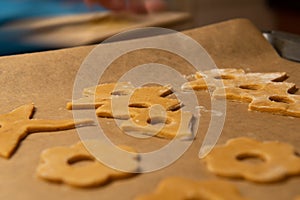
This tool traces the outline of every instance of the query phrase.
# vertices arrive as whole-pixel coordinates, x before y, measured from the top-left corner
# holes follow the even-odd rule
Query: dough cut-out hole
[[[239,88],[249,90],[257,90],[261,89],[261,86],[259,85],[243,85],[239,86]]]
[[[165,92],[160,95],[160,97],[166,97],[172,94],[174,92],[171,90],[169,90]]]
[[[227,75],[219,75],[221,76],[216,76],[213,78],[220,80],[232,80],[235,78],[233,76]]]
[[[204,198],[200,197],[185,197],[184,200],[206,200],[206,198],[202,197]]]
[[[130,103],[129,107],[136,108],[148,108],[149,106],[150,105],[142,104],[133,104],[135,103],[131,104]]]
[[[298,157],[300,157],[300,153],[296,152],[294,154]]]
[[[185,106],[177,105],[176,107],[172,107],[171,109],[168,109],[173,112],[177,111],[183,108]]]
[[[295,86],[291,87],[293,88],[290,88],[287,92],[290,94],[295,94],[298,90],[299,89]]]
[[[68,159],[67,163],[72,166],[81,167],[79,166],[84,166],[95,161],[95,159],[89,156],[77,155],[79,156],[75,156],[69,159]]]
[[[282,82],[288,79],[288,75],[285,74],[285,75],[272,80],[272,82]]]
[[[149,118],[147,121],[148,124],[153,125],[161,124],[166,125],[164,124],[169,124],[171,123],[169,119],[167,119],[160,117],[155,117],[153,118]]]
[[[283,103],[290,104],[295,102],[286,96],[272,96],[268,98],[270,99],[269,100],[280,103]]]
[[[244,153],[246,154],[241,154],[237,156],[236,157],[237,160],[243,162],[251,164],[260,164],[266,161],[265,160],[261,155],[256,154],[252,154],[248,153],[250,154]]]
[[[113,91],[111,94],[111,95],[116,96],[124,96],[128,95],[128,93],[124,91]]]

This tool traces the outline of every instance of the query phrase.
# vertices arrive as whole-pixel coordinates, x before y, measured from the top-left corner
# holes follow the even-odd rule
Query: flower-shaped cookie
[[[158,187],[154,193],[137,197],[136,200],[155,200],[159,199],[168,200],[201,199],[210,200],[215,200],[219,199],[226,200],[246,200],[246,198],[242,197],[238,190],[237,190],[235,186],[230,183],[223,181],[214,180],[204,181],[196,181],[183,178],[176,177],[172,177],[164,180],[160,183]]]
[[[288,176],[300,174],[300,157],[297,156],[295,150],[291,145],[284,143],[272,141],[273,142],[260,142],[253,139],[241,137],[229,140],[225,145],[215,147],[205,159],[208,169],[212,172],[218,175],[235,178],[243,178],[251,181],[264,183],[265,182],[272,182],[282,180]],[[248,161],[252,160],[252,162]]]
[[[137,153],[135,153],[130,157],[115,157],[111,159],[118,159],[125,163],[127,171],[132,171],[132,173],[119,171],[111,168],[105,165],[100,162],[93,156],[89,153],[82,142],[80,142],[70,147],[57,147],[46,150],[41,154],[41,160],[39,165],[37,169],[37,175],[42,178],[50,181],[61,182],[77,187],[91,187],[95,186],[102,185],[112,180],[117,179],[125,178],[133,175],[138,169]],[[90,144],[97,147],[97,151],[102,151],[107,154],[110,152],[105,152],[109,147],[105,143],[98,141],[92,141],[86,141],[85,144]],[[128,147],[122,147],[122,148],[134,153],[134,150]]]

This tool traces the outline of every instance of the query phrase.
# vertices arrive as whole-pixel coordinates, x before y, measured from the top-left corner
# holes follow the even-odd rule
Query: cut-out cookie
[[[213,70],[204,72],[202,76],[200,72],[195,75],[196,80],[190,82],[183,85],[183,89],[187,90],[191,89],[198,90],[205,90],[209,88],[214,89],[213,96],[217,98],[221,98],[225,96],[227,99],[250,103],[248,109],[252,110],[296,117],[300,117],[300,95],[292,94],[297,91],[295,84],[291,83],[283,82],[282,81],[286,80],[288,76],[285,72],[269,73],[246,73],[240,69],[221,69],[219,70]],[[213,85],[213,81],[218,86]]]
[[[29,105],[24,105],[14,110],[9,113],[0,115],[0,156],[5,158],[9,158],[17,147],[20,141],[24,138],[30,133],[51,131],[55,131],[71,129],[78,125],[92,125],[93,123],[92,121],[88,120],[78,122],[74,122],[74,120],[48,120],[34,119],[30,119],[33,114],[34,108],[33,104],[27,104]]]
[[[236,187],[232,184],[228,182],[215,180],[203,181],[196,181],[183,178],[176,177],[172,177],[164,180],[160,183],[158,187],[154,193],[137,197],[135,200],[155,200],[159,199],[168,200],[179,200],[196,199],[215,200],[219,199],[226,200],[246,200],[246,198],[242,197]]]
[[[216,147],[209,153],[205,159],[209,171],[221,176],[236,178],[243,178],[250,181],[265,183],[279,181],[289,176],[300,174],[300,159],[296,154],[295,149],[289,144],[278,142],[260,142],[253,139],[241,137],[243,138],[230,139],[225,145]]]
[[[85,108],[89,107],[84,105],[88,105],[87,101],[91,102],[90,99],[95,98],[96,99],[95,103],[88,106],[92,107],[96,107],[96,113],[98,117],[104,117],[128,120],[121,123],[120,127],[122,130],[137,133],[171,139],[169,138],[188,136],[192,136],[191,125],[193,115],[189,112],[185,112],[180,109],[182,105],[178,99],[168,97],[173,94],[171,86],[148,86],[134,89],[129,83],[114,83],[110,84],[105,84],[94,87],[97,89],[86,89],[85,92],[86,97],[72,103],[73,105],[70,104],[66,107],[75,109],[78,108]],[[157,110],[158,107],[162,110],[154,116],[149,113]]]
[[[130,172],[124,172],[120,171],[110,168],[98,161],[95,157],[91,155],[82,142],[80,142],[70,147],[56,147],[42,151],[41,158],[39,165],[37,169],[37,175],[42,178],[51,181],[62,182],[75,187],[93,187],[105,184],[112,180],[125,178],[134,175],[134,173],[128,173],[131,172],[136,172],[138,169],[138,156],[135,152],[132,156],[127,157],[121,156],[115,156],[109,154],[109,151],[105,152],[110,148],[106,144],[100,141],[93,140],[83,142],[87,145],[91,145],[95,148],[108,156],[113,156],[111,159],[118,159],[123,162],[121,163],[126,165],[126,170]],[[123,149],[127,151],[134,152],[132,148],[124,146]]]

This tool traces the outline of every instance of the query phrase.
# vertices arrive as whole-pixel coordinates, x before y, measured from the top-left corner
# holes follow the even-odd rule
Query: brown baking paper
[[[140,175],[119,181],[112,182],[102,187],[87,189],[73,188],[67,185],[48,182],[36,177],[35,171],[39,161],[41,151],[47,148],[75,144],[79,139],[76,130],[72,130],[50,133],[38,133],[30,135],[23,141],[16,152],[10,160],[0,159],[0,199],[20,200],[27,199],[42,199],[46,200],[59,199],[69,200],[98,199],[132,199],[141,194],[152,192],[161,180],[170,176],[180,176],[196,180],[217,179],[227,180],[233,183],[247,199],[272,199],[276,200],[287,199],[292,199],[299,194],[300,177],[291,177],[284,181],[272,184],[257,184],[238,179],[234,180],[218,177],[208,171],[203,161],[197,157],[210,120],[210,113],[202,113],[196,139],[191,146],[180,159],[168,167],[155,172]],[[90,46],[48,52],[0,58],[0,83],[1,87],[0,104],[0,113],[6,113],[21,105],[34,102],[37,109],[34,118],[60,119],[72,117],[72,113],[65,109],[66,103],[72,99],[73,84],[78,70],[83,60],[94,47]],[[300,64],[281,59],[259,31],[249,20],[238,19],[184,32],[200,43],[208,51],[219,68],[239,68],[253,72],[271,72],[286,71],[290,76],[289,81],[300,85]],[[218,143],[223,145],[228,139],[241,136],[248,136],[262,141],[267,140],[276,140],[293,144],[300,153],[300,119],[266,113],[247,111],[248,104],[228,101],[225,125]],[[186,61],[167,52],[148,49],[135,52],[121,57],[113,62],[102,81],[114,81],[129,69],[136,65],[155,61],[175,68],[187,75],[194,72]],[[122,133],[112,120],[106,119],[100,121],[107,136],[116,144],[123,144],[131,146],[142,152],[154,150],[166,145],[168,141],[156,138],[145,140],[133,138]],[[197,92],[198,99],[201,106],[210,107],[210,98],[207,92]]]

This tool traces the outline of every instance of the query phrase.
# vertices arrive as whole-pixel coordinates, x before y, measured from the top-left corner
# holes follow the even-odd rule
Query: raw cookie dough
[[[192,123],[193,115],[189,112],[184,111],[181,109],[182,105],[181,101],[176,98],[170,98],[169,96],[173,94],[172,88],[169,86],[146,86],[138,88],[134,88],[130,83],[110,83],[108,84],[102,84],[95,87],[84,89],[84,95],[85,97],[67,104],[67,109],[72,109],[97,108],[96,113],[98,117],[103,117],[127,120],[120,124],[120,128],[124,131],[132,132],[145,135],[155,136],[163,138],[171,139],[175,137],[192,137]]]
[[[180,138],[184,137],[189,138],[192,136],[191,127],[191,123],[193,116],[190,112],[184,112],[180,110],[172,112],[168,111],[166,112],[159,110],[161,109],[156,107],[158,106],[154,106],[149,109],[144,109],[144,112],[141,112],[138,108],[139,112],[133,112],[136,110],[131,107],[129,112],[134,113],[130,120],[125,121],[120,126],[122,130],[132,132],[137,132],[142,133],[145,135],[153,136],[170,139],[175,138]],[[150,112],[151,118],[149,115]]]
[[[265,142],[260,142],[250,138],[241,137],[229,140],[225,145],[217,146],[209,153],[205,159],[209,171],[210,171],[218,175],[233,178],[243,178],[250,181],[264,183],[279,181],[284,179],[289,176],[300,175],[300,157],[296,155],[295,148],[289,144],[275,141]],[[247,162],[251,160],[258,162]]]
[[[129,147],[120,147],[128,152],[133,152],[133,155],[128,157],[122,156],[114,156],[109,153],[109,146],[101,141],[92,140],[83,142],[88,145],[92,145],[97,151],[101,151],[108,156],[112,157],[112,159],[118,159],[118,161],[122,163],[128,172],[119,171],[106,166],[97,160],[86,148],[82,142],[80,142],[70,147],[56,147],[42,151],[41,158],[37,171],[37,175],[42,178],[50,181],[61,182],[77,187],[90,187],[102,185],[112,180],[126,178],[135,175],[134,172],[138,171],[138,154],[134,153],[133,149]],[[86,162],[80,166],[80,162]]]
[[[176,177],[172,177],[162,180],[155,192],[151,194],[143,195],[136,198],[135,200],[156,200],[160,199],[167,200],[184,200],[191,199],[220,200],[247,200],[243,197],[241,195],[235,186],[228,182],[215,180],[203,181],[199,181],[191,180],[183,178]]]
[[[14,110],[7,114],[0,115],[0,156],[5,158],[9,158],[13,154],[19,143],[23,139],[30,133],[40,132],[55,131],[71,129],[78,125],[90,125],[94,123],[90,120],[75,122],[72,119],[68,120],[50,120],[30,119],[33,114],[34,108],[34,104],[27,104],[29,105],[24,105]]]
[[[291,116],[296,117],[300,117],[300,95],[293,94],[297,91],[296,86],[294,83],[282,82],[288,78],[286,72],[264,73],[245,73],[244,70],[238,69],[220,69],[218,70],[205,71],[202,75],[200,72],[196,74],[195,80],[185,84],[181,87],[185,90],[191,90],[189,89],[199,90],[214,89],[213,96],[217,98],[221,98],[226,97],[227,99],[250,103],[249,104],[248,110],[254,111],[269,112],[275,114]]]
[[[67,109],[71,110],[72,109],[78,109],[97,108],[105,104],[110,101],[113,95],[120,96],[130,95],[133,92],[134,88],[130,83],[126,82],[122,82],[118,83],[108,83],[99,85],[94,87],[86,88],[84,89],[83,94],[84,97],[80,99],[67,103]]]

